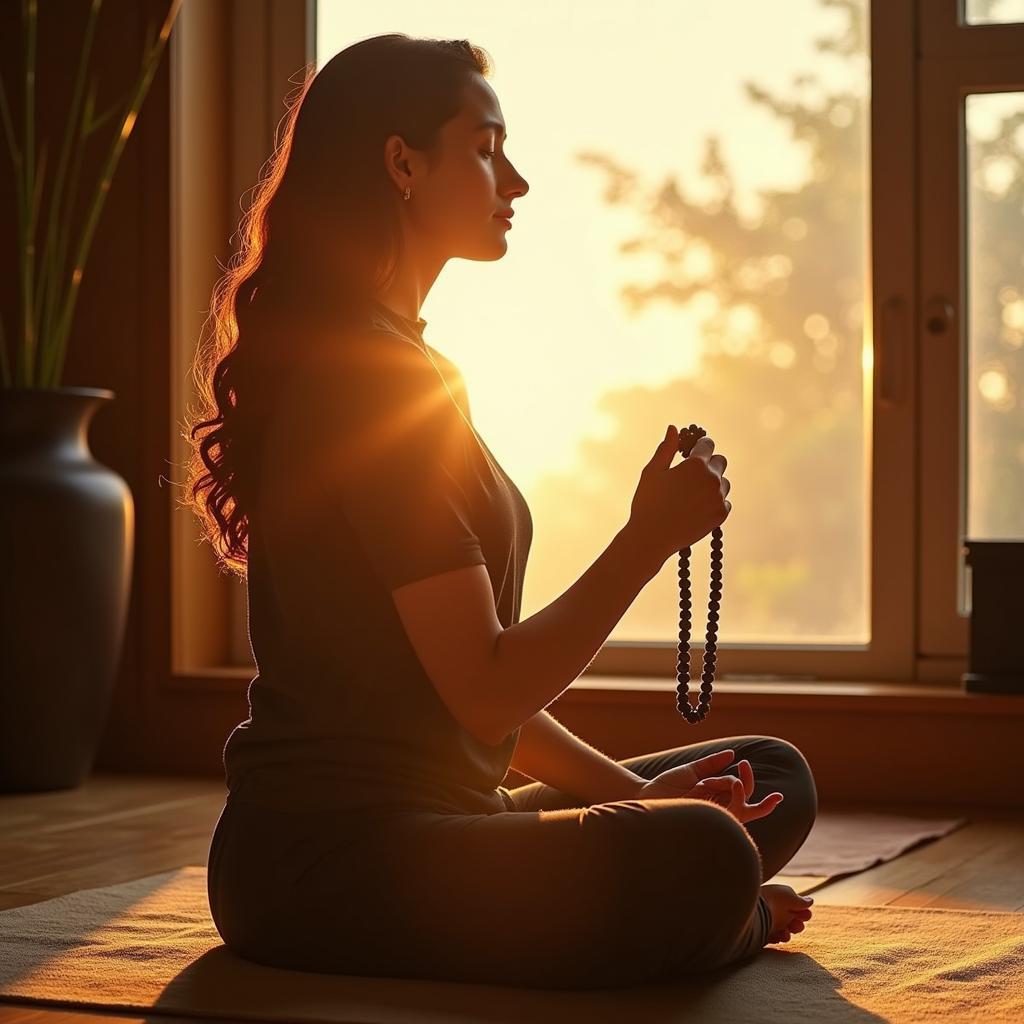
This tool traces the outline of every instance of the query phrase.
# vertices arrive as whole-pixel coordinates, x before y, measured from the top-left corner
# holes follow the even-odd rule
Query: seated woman
[[[810,832],[818,806],[813,776],[800,751],[770,736],[732,736],[614,761],[573,736],[545,710],[584,670],[639,592],[674,552],[706,535],[729,515],[726,461],[706,436],[673,468],[679,438],[671,427],[642,471],[627,523],[579,580],[552,604],[521,622],[521,594],[533,526],[526,500],[476,432],[459,368],[425,341],[420,305],[447,259],[498,260],[507,248],[508,207],[529,188],[503,149],[504,127],[485,52],[468,43],[392,35],[365,39],[343,50],[307,81],[241,232],[247,250],[222,279],[214,300],[214,334],[204,358],[212,404],[195,460],[192,495],[224,563],[247,579],[250,642],[259,671],[248,687],[249,716],[231,732],[223,752],[229,794],[212,839],[208,867],[210,913],[227,947],[253,962],[299,970],[561,988],[617,987],[708,970],[748,958],[805,927],[810,904],[786,886],[765,884],[792,857]],[[536,782],[510,789],[501,784],[510,766]]]

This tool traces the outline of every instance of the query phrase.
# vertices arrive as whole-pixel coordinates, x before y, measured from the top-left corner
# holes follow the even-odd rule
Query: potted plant
[[[134,535],[134,501],[124,478],[92,457],[87,434],[93,415],[116,396],[110,389],[61,385],[66,345],[92,239],[119,161],[161,59],[182,0],[172,0],[159,32],[150,23],[139,73],[130,91],[104,112],[95,111],[96,77],[84,88],[102,0],[91,0],[62,146],[55,162],[45,138],[37,151],[35,128],[37,0],[23,0],[24,99],[20,138],[4,81],[0,80],[0,119],[12,164],[17,209],[18,295],[14,330],[8,332],[0,314],[0,698],[0,791],[10,793],[72,788],[80,784],[91,771],[106,718],[123,642],[132,571]],[[114,131],[82,225],[72,225],[83,147],[109,122]],[[57,166],[50,186],[46,175],[53,161]]]

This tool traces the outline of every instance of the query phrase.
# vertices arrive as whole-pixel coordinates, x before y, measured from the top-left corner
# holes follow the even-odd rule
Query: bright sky
[[[754,215],[757,189],[797,185],[806,175],[806,154],[771,114],[747,100],[742,83],[751,80],[775,95],[796,96],[795,74],[814,72],[828,89],[849,87],[866,94],[866,66],[814,49],[815,39],[835,33],[846,17],[811,0],[732,0],[715,3],[645,0],[628,6],[619,0],[563,0],[515,5],[447,0],[395,0],[356,5],[346,0],[318,0],[317,65],[356,40],[387,32],[471,40],[486,48],[496,64],[491,79],[512,138],[506,151],[532,188],[518,200],[505,256],[491,263],[454,259],[445,266],[422,307],[427,341],[461,366],[467,380],[475,424],[510,475],[526,493],[539,473],[572,471],[579,440],[612,432],[596,407],[604,390],[635,385],[661,386],[669,378],[692,372],[700,343],[694,314],[664,303],[631,320],[617,293],[625,283],[644,281],[655,265],[617,253],[621,242],[641,232],[642,220],[602,200],[604,173],[575,159],[583,150],[605,155],[652,187],[673,176],[684,194],[701,197],[700,164],[706,135],[721,133],[722,155],[737,177],[743,209]],[[638,438],[638,471],[659,439]]]

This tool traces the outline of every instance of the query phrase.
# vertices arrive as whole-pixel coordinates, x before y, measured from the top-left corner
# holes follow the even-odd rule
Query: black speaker
[[[969,670],[960,677],[965,691],[1024,695],[1024,541],[996,540],[965,540],[962,549],[969,571],[971,601]]]

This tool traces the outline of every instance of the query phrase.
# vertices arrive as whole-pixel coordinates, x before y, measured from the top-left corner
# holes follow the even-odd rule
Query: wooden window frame
[[[966,257],[967,243],[965,101],[970,94],[1024,91],[1024,24],[966,25],[964,0],[937,4],[923,2],[929,16],[921,21],[918,91],[921,98],[917,137],[922,166],[919,194],[921,251],[919,276],[922,309],[933,300],[948,300],[954,311],[952,322],[942,335],[922,333],[919,359],[921,382],[919,565],[918,632],[920,656],[938,664],[960,662],[969,646],[969,618],[958,610],[968,604],[966,568],[961,546],[966,524],[966,418],[965,357],[968,350],[968,283]]]
[[[739,687],[804,681],[822,687],[955,684],[966,667],[966,619],[941,604],[956,588],[957,558],[934,558],[934,551],[955,551],[956,461],[949,451],[935,452],[950,426],[941,401],[958,369],[955,359],[940,367],[921,341],[921,300],[950,269],[932,267],[930,253],[921,251],[921,207],[936,192],[949,198],[949,182],[922,177],[918,153],[932,145],[948,156],[949,132],[929,140],[918,97],[954,68],[960,73],[997,64],[1006,75],[1014,53],[1023,53],[1021,26],[959,26],[953,0],[875,0],[870,15],[871,57],[870,182],[886,181],[886,189],[870,188],[871,225],[885,225],[885,245],[872,245],[865,330],[874,330],[868,497],[869,565],[872,643],[868,646],[719,644],[719,678]],[[188,370],[213,287],[241,214],[241,199],[255,182],[284,112],[283,97],[298,85],[298,72],[315,54],[315,0],[231,0],[215,5],[185,0],[170,45],[172,85],[172,259],[171,446],[179,466],[187,454],[178,423],[191,392]],[[200,543],[192,514],[176,509],[171,518],[171,666],[163,684],[172,689],[239,690],[239,682],[254,675],[249,652],[231,648],[245,618],[245,586],[216,568],[210,547]],[[623,690],[675,688],[676,645],[672,641],[644,644],[611,641],[570,689],[624,684]]]

